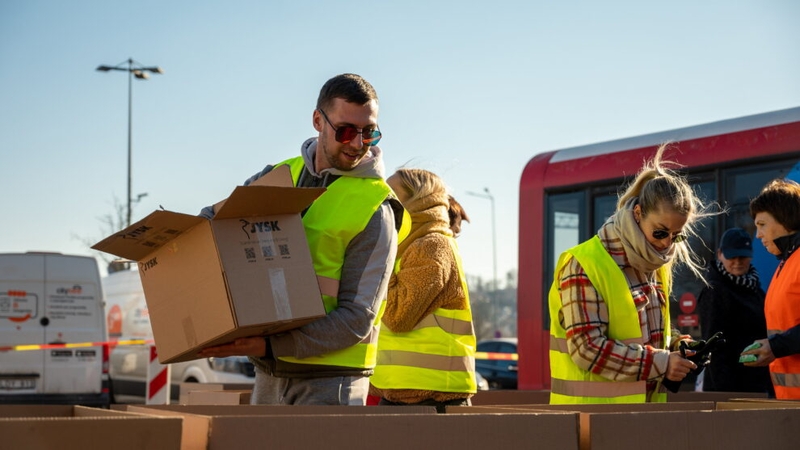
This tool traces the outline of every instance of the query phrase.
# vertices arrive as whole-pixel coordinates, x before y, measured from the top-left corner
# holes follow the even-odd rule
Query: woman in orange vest
[[[780,264],[774,274],[766,295],[765,312],[768,338],[757,340],[742,352],[744,362],[747,355],[755,355],[755,361],[743,363],[748,366],[759,367],[769,365],[771,377],[777,399],[800,399],[800,252],[796,251],[800,244],[800,185],[793,181],[776,179],[766,185],[758,196],[751,201],[750,210],[757,229],[756,238],[760,239],[767,251],[779,258]]]

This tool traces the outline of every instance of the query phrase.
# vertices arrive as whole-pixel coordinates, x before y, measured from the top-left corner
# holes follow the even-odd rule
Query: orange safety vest
[[[767,292],[765,302],[765,312],[768,335],[782,333],[800,323],[800,252],[795,252],[776,270]],[[775,359],[769,366],[770,372],[777,399],[800,399],[800,353]]]

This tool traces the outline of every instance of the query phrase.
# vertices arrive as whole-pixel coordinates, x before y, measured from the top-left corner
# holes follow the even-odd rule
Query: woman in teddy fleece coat
[[[454,237],[459,233],[461,220],[469,220],[460,205],[449,195],[443,181],[436,175],[426,170],[405,168],[399,170],[386,180],[412,218],[411,232],[399,245],[394,272],[390,279],[387,303],[383,317],[378,347],[378,364],[371,379],[374,394],[381,396],[380,405],[434,405],[440,413],[448,405],[469,405],[471,396],[476,392],[474,357],[476,342],[466,282]]]

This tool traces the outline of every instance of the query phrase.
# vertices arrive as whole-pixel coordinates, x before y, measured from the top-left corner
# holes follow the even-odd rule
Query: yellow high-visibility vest
[[[554,275],[554,280],[549,293],[549,308],[551,319],[550,334],[551,404],[614,403],[643,403],[647,401],[646,381],[628,382],[612,381],[582,369],[573,362],[567,349],[566,332],[559,322],[558,313],[562,306],[559,291],[558,275],[566,264],[574,257],[578,260],[592,284],[605,301],[609,312],[608,337],[622,342],[643,344],[643,340],[639,318],[628,283],[622,271],[603,246],[598,236],[566,251],[559,258]],[[657,272],[662,284],[665,298],[669,299],[670,285],[670,271],[663,265]],[[664,349],[669,345],[671,330],[669,312],[666,303],[661,307],[664,320]],[[666,392],[657,392],[649,400],[653,402],[666,402]]]
[[[381,327],[378,345],[378,363],[370,380],[371,384],[380,389],[410,389],[460,393],[477,393],[477,386],[475,378],[475,360],[476,342],[469,299],[468,289],[455,239],[448,235],[448,240],[457,263],[459,279],[466,296],[466,309],[460,310],[439,308],[421,320],[412,331],[404,332],[393,332],[385,326]],[[399,264],[394,265],[396,273],[403,265],[398,258]]]
[[[302,219],[319,284],[326,313],[333,311],[338,305],[338,291],[345,251],[351,240],[359,233],[365,229],[370,219],[385,200],[394,194],[382,178],[359,178],[342,176],[328,186],[325,192],[313,202],[304,215]],[[377,343],[380,322],[385,306],[385,297],[374,320],[371,332],[360,342],[350,347],[322,355],[303,358],[280,356],[279,360],[297,364],[324,365],[371,369],[376,365]],[[286,165],[290,167],[295,186],[304,166],[303,157],[296,157],[275,165]],[[403,221],[405,226],[407,217],[404,213]]]

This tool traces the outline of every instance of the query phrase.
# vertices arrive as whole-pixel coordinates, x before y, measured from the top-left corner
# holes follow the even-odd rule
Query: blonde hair
[[[453,196],[448,194],[446,185],[439,176],[427,170],[411,168],[400,168],[394,174],[399,178],[401,186],[408,198],[405,203],[409,204],[413,204],[417,199],[436,195],[447,201],[448,208],[449,226],[454,235],[458,236],[461,230],[461,225],[462,221],[469,222],[469,218],[461,205]]]
[[[409,199],[404,203],[412,204],[417,199],[437,194],[446,198],[447,193],[447,189],[443,181],[435,174],[426,170],[413,168],[400,168],[394,173],[401,180],[401,186]]]
[[[682,232],[688,237],[697,236],[695,225],[699,220],[719,213],[712,213],[695,194],[685,177],[672,170],[667,166],[681,167],[678,163],[662,159],[665,151],[669,148],[670,143],[664,143],[659,146],[652,160],[645,162],[642,168],[618,200],[617,210],[621,209],[633,198],[637,198],[641,209],[641,217],[645,218],[650,212],[672,212],[685,216],[687,220]],[[687,240],[676,243],[675,261],[683,264],[705,283],[702,260],[690,251]]]

